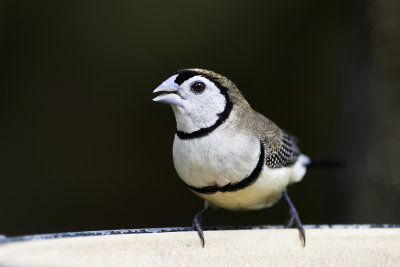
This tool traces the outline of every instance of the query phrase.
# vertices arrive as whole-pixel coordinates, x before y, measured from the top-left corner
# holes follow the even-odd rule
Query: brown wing
[[[294,164],[298,158],[301,153],[296,141],[295,137],[283,131],[282,138],[280,144],[276,147],[271,149],[266,155],[266,165],[271,168],[278,168],[288,166]]]
[[[255,111],[254,112],[255,118],[253,122],[253,126],[256,133],[258,137],[263,143],[265,147],[266,165],[271,168],[278,168],[288,166],[294,164],[297,160],[301,153],[299,148],[297,144],[296,138],[278,127],[277,125],[261,114]]]

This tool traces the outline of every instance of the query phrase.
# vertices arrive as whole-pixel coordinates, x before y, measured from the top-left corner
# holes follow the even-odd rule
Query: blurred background
[[[195,213],[202,208],[203,202],[186,188],[177,176],[172,163],[172,144],[176,125],[171,107],[152,102],[154,88],[179,69],[190,67],[208,68],[228,77],[236,83],[253,107],[299,138],[303,152],[315,158],[343,159],[347,163],[344,169],[310,170],[302,182],[288,189],[304,224],[400,223],[400,2],[391,0],[263,1],[122,1],[29,1],[1,0],[0,8],[0,233],[10,235],[90,230],[150,227],[189,226]],[[206,215],[204,225],[238,225],[283,224],[288,217],[288,208],[283,200],[271,209],[254,212],[232,212],[221,210]]]

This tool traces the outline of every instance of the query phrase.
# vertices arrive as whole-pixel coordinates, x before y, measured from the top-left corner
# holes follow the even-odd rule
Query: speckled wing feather
[[[294,137],[283,131],[283,133],[280,146],[272,149],[269,154],[266,155],[266,165],[271,168],[278,168],[288,166],[294,164],[297,160],[301,152],[298,146]]]
[[[275,124],[271,121],[259,113],[255,112],[256,118],[256,132],[260,139],[264,144],[266,151],[266,165],[271,168],[279,168],[292,165],[296,162],[301,153],[299,148],[295,137],[282,130]]]

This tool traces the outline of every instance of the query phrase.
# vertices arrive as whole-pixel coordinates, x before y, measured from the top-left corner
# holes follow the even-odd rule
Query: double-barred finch
[[[231,210],[256,210],[266,208],[275,204],[283,195],[290,207],[288,227],[295,227],[299,230],[301,242],[305,247],[305,232],[297,212],[286,191],[286,187],[290,184],[300,181],[305,174],[309,159],[301,153],[294,137],[278,127],[275,123],[253,110],[234,83],[225,77],[211,71],[200,69],[183,69],[174,74],[155,89],[154,93],[163,93],[152,100],[171,105],[174,112],[177,124],[177,129],[173,146],[173,159],[176,171],[188,188],[201,197],[206,200],[205,208],[195,215],[193,222],[193,229],[197,231],[204,248],[204,239],[201,222],[202,215],[210,209],[210,205]]]

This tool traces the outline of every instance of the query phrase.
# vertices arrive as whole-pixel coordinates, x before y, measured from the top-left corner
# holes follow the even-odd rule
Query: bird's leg
[[[211,209],[211,207],[207,201],[205,201],[205,207],[194,216],[192,225],[192,229],[197,232],[201,241],[201,244],[204,249],[205,242],[202,228],[202,216]]]
[[[283,193],[284,197],[287,202],[289,206],[289,215],[290,217],[288,222],[286,226],[288,228],[296,227],[299,231],[300,239],[303,247],[305,247],[306,242],[305,237],[305,231],[300,219],[299,215],[296,209],[288,195],[286,191],[286,189]]]

